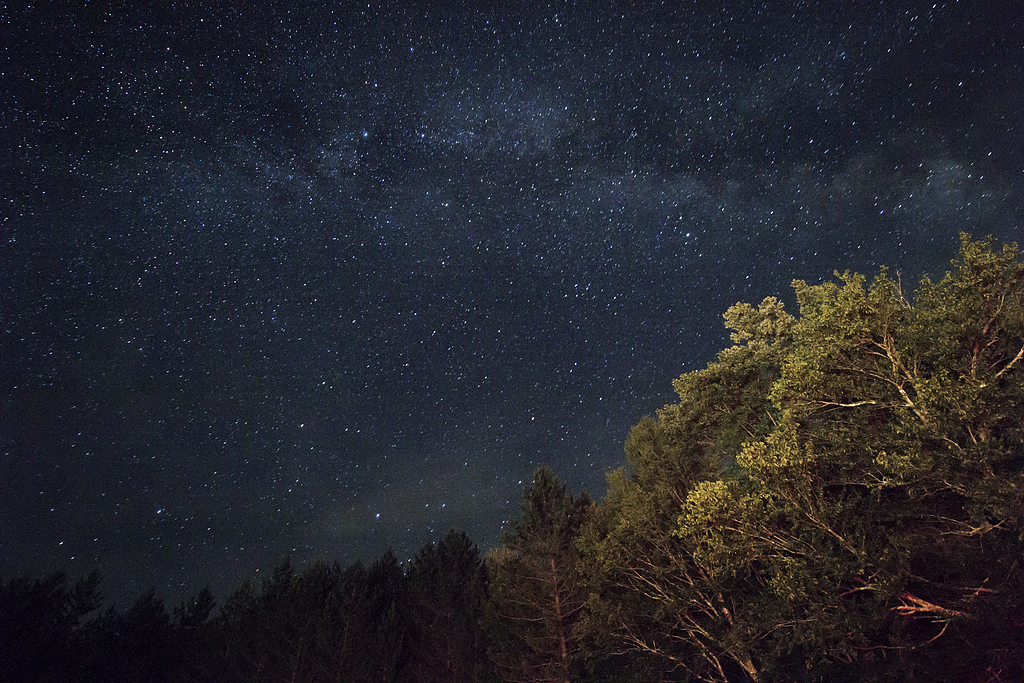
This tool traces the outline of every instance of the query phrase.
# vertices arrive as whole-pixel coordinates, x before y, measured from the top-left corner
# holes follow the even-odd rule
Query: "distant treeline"
[[[284,561],[258,589],[245,582],[218,609],[208,589],[169,611],[151,589],[122,614],[111,608],[97,613],[100,597],[97,574],[72,584],[61,573],[35,582],[19,578],[0,586],[0,681],[390,681],[477,680],[485,676],[487,664],[484,630],[486,579],[484,563],[476,546],[462,533],[450,532],[439,542],[425,546],[404,570],[390,551],[369,567],[357,562],[346,568],[318,561],[300,574]]]
[[[679,400],[636,424],[625,443],[627,467],[609,474],[607,495],[599,502],[569,492],[548,467],[537,469],[502,545],[483,556],[466,534],[453,530],[402,565],[389,551],[370,566],[317,563],[298,573],[285,561],[258,587],[246,582],[218,607],[207,590],[169,611],[151,590],[123,613],[101,610],[98,575],[71,582],[64,575],[0,582],[0,681],[377,681],[710,681],[945,681],[965,683],[1024,681],[1024,266],[1017,247],[963,237],[953,269],[937,282],[925,279],[911,295],[884,271],[870,281],[849,272],[821,285],[794,284],[801,311],[791,316],[776,299],[732,306],[724,316],[734,342],[707,367],[674,380]]]

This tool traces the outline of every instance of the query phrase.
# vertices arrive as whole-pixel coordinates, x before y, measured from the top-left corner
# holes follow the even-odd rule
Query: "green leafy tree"
[[[1015,244],[997,250],[992,242],[973,242],[964,235],[955,268],[937,283],[926,279],[911,298],[883,271],[870,285],[853,273],[817,286],[794,282],[801,314],[793,320],[771,299],[756,308],[739,304],[726,313],[736,343],[707,368],[676,380],[681,402],[636,425],[626,446],[630,470],[611,475],[608,496],[581,541],[590,589],[587,623],[630,657],[662,660],[670,672],[706,680],[759,680],[851,676],[865,680],[982,680],[1020,671],[1021,621],[1012,616],[1022,603],[1024,445],[1024,269]]]
[[[493,611],[492,656],[502,679],[512,681],[569,681],[574,677],[579,664],[580,648],[573,630],[583,607],[585,596],[578,578],[575,542],[579,530],[594,506],[587,494],[572,496],[547,466],[535,470],[533,482],[525,487],[520,519],[512,521],[512,531],[504,536],[502,547],[488,554],[487,560],[491,583],[490,606]]]
[[[816,644],[814,652],[834,660],[869,661],[881,651],[900,660],[904,675],[965,680],[970,672],[1002,667],[1014,629],[1005,616],[1005,604],[1020,604],[1020,559],[1024,486],[1021,424],[1024,417],[1024,267],[1014,244],[996,250],[992,241],[973,242],[963,234],[960,258],[940,282],[924,281],[911,300],[883,271],[868,288],[860,276],[842,274],[842,284],[794,285],[802,308],[794,346],[771,396],[784,417],[769,437],[749,444],[740,458],[770,509],[794,540],[771,555],[778,588],[806,610],[806,618],[783,636]],[[782,559],[799,542],[816,549],[819,560],[782,572]]]
[[[583,628],[590,636],[596,652],[612,653],[606,658],[626,660],[618,668],[656,670],[659,677],[694,677],[707,680],[725,680],[734,670],[758,677],[747,642],[758,638],[739,617],[758,608],[749,598],[748,577],[742,574],[717,574],[695,560],[694,549],[676,534],[678,518],[692,489],[703,481],[743,481],[747,475],[735,462],[745,441],[767,433],[774,426],[775,412],[767,398],[791,341],[794,319],[775,298],[768,298],[757,307],[739,303],[724,314],[734,344],[705,369],[684,375],[673,383],[681,401],[665,407],[653,418],[644,418],[632,430],[625,444],[628,469],[610,473],[608,494],[579,541],[589,588],[588,613]]]

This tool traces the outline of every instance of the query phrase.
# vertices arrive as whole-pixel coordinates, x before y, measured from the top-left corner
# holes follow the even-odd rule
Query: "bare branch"
[[[927,616],[940,621],[948,621],[955,618],[968,618],[969,614],[960,611],[948,609],[927,601],[908,592],[904,592],[899,595],[905,603],[895,608],[899,614],[916,618]]]
[[[994,376],[997,378],[999,377],[1009,370],[1019,361],[1024,357],[1024,346],[1022,346],[1021,350],[1017,353],[1015,357]]]

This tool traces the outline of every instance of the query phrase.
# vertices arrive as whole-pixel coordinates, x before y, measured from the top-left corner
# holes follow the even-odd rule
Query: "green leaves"
[[[729,337],[736,346],[744,345],[755,350],[774,348],[789,341],[792,335],[795,319],[789,314],[785,312],[783,304],[774,297],[768,297],[756,308],[746,303],[738,303],[729,308],[723,316],[727,328],[734,330]]]
[[[730,667],[755,680],[762,676],[797,677],[801,671],[846,669],[846,675],[867,675],[879,653],[890,653],[889,671],[920,672],[934,650],[964,662],[984,651],[1001,652],[1020,629],[1007,621],[993,596],[1020,605],[1024,600],[1018,566],[1024,544],[1024,269],[1015,244],[997,250],[992,241],[974,242],[963,235],[960,258],[938,284],[926,279],[911,297],[884,270],[869,283],[861,274],[836,273],[837,281],[813,286],[794,281],[801,316],[789,316],[777,300],[735,305],[724,315],[735,345],[721,352],[716,361],[673,382],[680,400],[637,424],[625,445],[630,470],[611,475],[609,492],[581,549],[599,572],[592,581],[592,609],[607,615],[620,644],[640,657],[657,657],[704,680],[728,680]]]

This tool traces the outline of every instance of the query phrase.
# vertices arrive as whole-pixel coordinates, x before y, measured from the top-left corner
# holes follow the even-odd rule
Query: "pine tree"
[[[512,533],[505,534],[501,548],[488,554],[487,561],[492,583],[490,604],[493,611],[492,656],[503,679],[511,681],[571,681],[578,665],[579,643],[573,631],[584,603],[584,594],[577,574],[575,541],[579,529],[594,506],[585,493],[573,498],[549,468],[541,467],[536,470],[532,484],[525,487],[520,519],[512,522]]]
[[[406,678],[422,682],[465,683],[480,679],[486,667],[486,655],[481,620],[487,587],[486,570],[478,548],[465,533],[451,530],[440,541],[426,545],[418,553],[408,570],[411,599],[408,609],[410,618],[410,659],[406,668]]]

